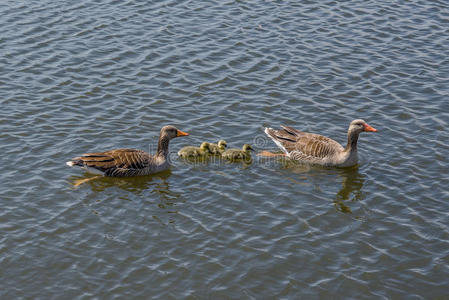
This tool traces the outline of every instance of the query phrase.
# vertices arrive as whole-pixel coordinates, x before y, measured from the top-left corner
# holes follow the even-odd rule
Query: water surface
[[[1,189],[0,298],[99,298],[212,299],[402,299],[446,299],[449,295],[449,202],[448,147],[449,105],[449,9],[445,1],[153,1],[71,1],[4,2],[0,7],[0,101]],[[275,145],[263,136],[263,127],[285,124],[306,131],[324,134],[344,144],[349,121],[361,117],[380,132],[360,135],[359,144],[360,165],[356,168],[342,169],[308,167],[281,161],[255,159],[249,166],[219,162],[189,164],[172,155],[172,171],[141,178],[100,178],[75,187],[75,183],[90,176],[66,166],[65,161],[81,153],[125,147],[154,151],[160,126],[172,124],[192,135],[171,141],[173,153],[185,145],[225,139],[232,148],[250,142],[257,150],[274,149]]]

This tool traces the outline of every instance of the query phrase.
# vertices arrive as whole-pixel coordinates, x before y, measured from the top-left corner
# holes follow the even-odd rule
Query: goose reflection
[[[167,180],[171,176],[171,171],[167,170],[156,174],[144,176],[128,177],[117,177],[95,176],[87,173],[83,176],[72,176],[68,179],[74,189],[83,186],[89,186],[93,192],[102,192],[109,188],[116,187],[135,194],[140,194],[144,191],[149,189],[162,194],[170,194],[169,188],[169,184]]]
[[[93,193],[102,193],[110,189],[118,188],[132,194],[121,194],[120,200],[131,201],[134,199],[147,199],[157,206],[160,210],[156,210],[152,216],[154,220],[158,222],[162,225],[167,225],[175,222],[174,215],[177,215],[177,204],[183,202],[181,194],[175,192],[170,189],[170,182],[168,179],[171,175],[171,171],[169,170],[159,173],[145,176],[127,177],[117,177],[95,176],[87,173],[82,176],[70,176],[69,181],[74,189],[81,189],[90,188]],[[100,199],[95,202],[91,202],[92,196],[82,202],[96,215],[100,215],[98,206]]]
[[[311,164],[299,164],[296,162],[289,160],[282,160],[282,167],[289,170],[289,172],[301,175],[300,180],[288,177],[287,178],[296,184],[300,184],[307,185],[307,182],[313,182],[317,181],[316,187],[321,191],[322,182],[323,176],[327,175],[339,177],[341,178],[341,187],[336,194],[334,200],[333,200],[336,210],[345,213],[352,213],[351,209],[348,205],[349,202],[355,202],[363,199],[364,196],[362,191],[365,179],[365,176],[359,172],[358,165],[347,168],[333,168],[310,165]]]
[[[353,213],[349,206],[346,205],[347,200],[358,201],[363,199],[363,194],[362,189],[364,184],[365,178],[364,174],[359,173],[358,166],[354,166],[356,167],[341,169],[337,171],[342,178],[342,187],[337,193],[334,200],[334,204],[336,209],[344,213]]]

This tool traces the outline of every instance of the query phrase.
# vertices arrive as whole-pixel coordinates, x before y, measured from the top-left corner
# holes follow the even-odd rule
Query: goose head
[[[173,126],[169,125],[168,125],[161,128],[160,136],[162,137],[163,136],[168,138],[171,139],[182,136],[188,136],[189,134],[180,130]]]
[[[360,119],[356,119],[351,122],[348,130],[348,134],[351,135],[355,134],[357,135],[361,133],[362,132],[377,132],[377,129],[374,128],[366,123],[364,120]]]
[[[359,119],[356,119],[351,122],[349,127],[347,136],[348,138],[347,144],[345,150],[345,152],[352,152],[357,150],[357,143],[359,135],[362,132],[377,132],[377,130],[369,125],[363,120]]]

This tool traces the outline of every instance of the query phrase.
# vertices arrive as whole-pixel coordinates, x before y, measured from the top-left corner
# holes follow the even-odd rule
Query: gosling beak
[[[364,127],[364,131],[369,132],[377,132],[377,129],[374,128],[367,124],[365,124]]]
[[[177,130],[177,137],[184,136],[188,136],[189,134],[180,130]]]

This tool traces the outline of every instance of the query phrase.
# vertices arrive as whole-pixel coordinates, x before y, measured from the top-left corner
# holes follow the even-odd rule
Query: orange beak
[[[177,130],[177,137],[184,136],[188,136],[189,134],[180,130]]]
[[[367,124],[365,124],[364,131],[369,132],[377,132],[377,129],[374,128]]]

